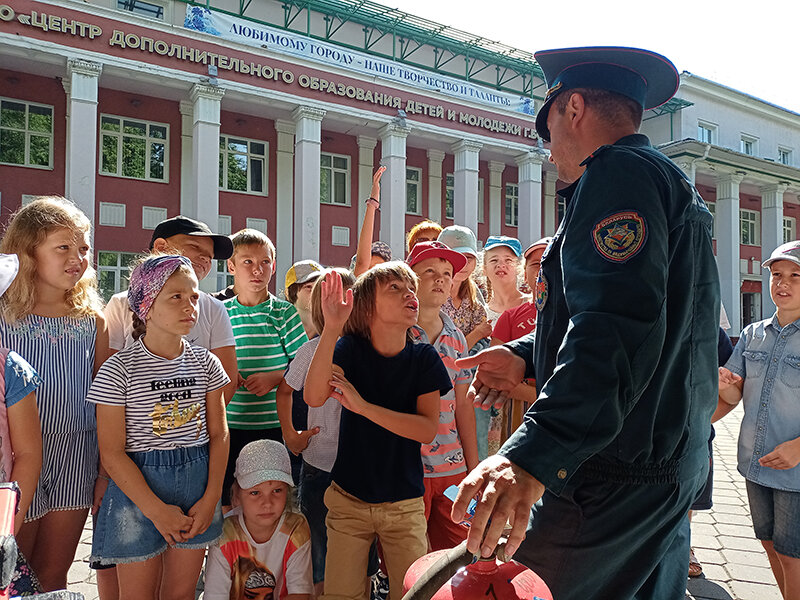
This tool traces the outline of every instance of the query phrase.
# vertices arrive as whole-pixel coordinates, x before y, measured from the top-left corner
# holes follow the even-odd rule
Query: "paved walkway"
[[[704,576],[688,581],[686,598],[696,600],[781,600],[780,593],[770,570],[767,558],[760,544],[753,536],[744,481],[736,469],[736,445],[742,414],[740,406],[716,425],[714,488],[714,508],[710,511],[696,513],[694,517],[692,543],[698,558],[704,566]],[[91,537],[90,523],[88,522],[68,578],[70,590],[83,593],[87,600],[96,600],[98,596],[93,572],[88,568]]]

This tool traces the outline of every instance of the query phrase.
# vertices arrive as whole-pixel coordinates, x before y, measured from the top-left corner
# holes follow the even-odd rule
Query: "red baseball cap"
[[[453,274],[459,272],[466,264],[467,260],[465,256],[459,252],[451,249],[443,243],[438,241],[418,242],[412,249],[406,260],[407,264],[412,267],[421,261],[431,258],[440,258],[450,262],[454,269]]]

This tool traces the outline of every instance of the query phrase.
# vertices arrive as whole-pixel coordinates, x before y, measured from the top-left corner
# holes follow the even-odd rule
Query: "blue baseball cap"
[[[502,236],[490,236],[487,240],[484,246],[484,252],[496,247],[504,246],[507,247],[518,257],[522,257],[522,250],[520,241],[514,237]]]
[[[677,69],[666,57],[648,50],[624,47],[581,47],[540,51],[535,53],[535,57],[544,74],[548,87],[544,102],[536,117],[536,132],[545,141],[551,141],[547,122],[550,106],[557,95],[565,91],[578,88],[599,89],[617,93],[633,100],[647,110],[664,104],[676,93],[680,82]]]

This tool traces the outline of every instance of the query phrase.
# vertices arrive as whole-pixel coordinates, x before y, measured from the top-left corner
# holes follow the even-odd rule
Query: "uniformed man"
[[[508,517],[514,526],[506,549],[544,578],[556,599],[676,599],[685,596],[687,543],[686,513],[705,479],[708,466],[707,440],[717,392],[716,344],[719,315],[719,287],[711,240],[712,218],[703,201],[678,167],[651,146],[646,136],[637,134],[644,109],[654,108],[672,98],[680,81],[672,63],[656,53],[631,48],[574,48],[536,53],[550,88],[535,121],[538,134],[551,144],[551,160],[568,186],[559,193],[567,200],[564,218],[543,257],[534,293],[539,313],[536,333],[460,361],[459,366],[478,368],[473,387],[478,403],[499,400],[524,377],[535,377],[542,390],[523,423],[502,448],[465,478],[452,513],[460,520],[471,497],[482,493],[469,535],[468,548],[485,556],[493,549]]]

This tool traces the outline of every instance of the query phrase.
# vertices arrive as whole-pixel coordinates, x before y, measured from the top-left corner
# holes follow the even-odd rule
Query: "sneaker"
[[[370,600],[387,600],[389,592],[389,578],[379,569],[376,574],[371,577],[371,591]]]
[[[688,569],[688,576],[692,578],[698,577],[703,574],[703,569],[702,565],[698,560],[695,555],[693,549],[690,548],[689,562]]]

